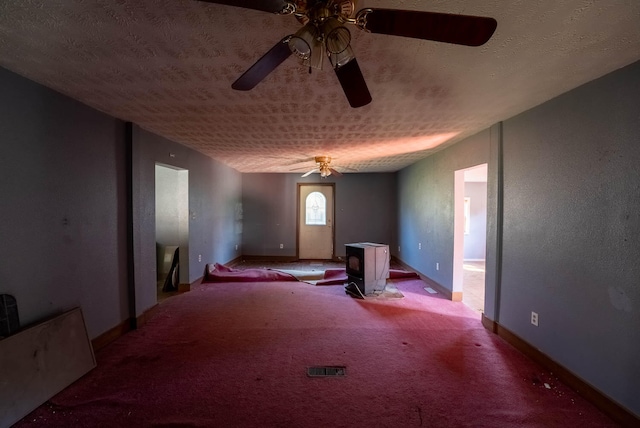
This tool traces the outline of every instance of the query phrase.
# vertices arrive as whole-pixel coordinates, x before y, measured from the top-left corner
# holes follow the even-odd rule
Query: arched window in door
[[[326,199],[324,195],[320,192],[313,192],[308,195],[306,199],[305,225],[326,225]]]

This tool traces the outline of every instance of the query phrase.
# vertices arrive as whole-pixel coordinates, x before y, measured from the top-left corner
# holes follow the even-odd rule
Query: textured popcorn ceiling
[[[303,172],[314,165],[307,160],[316,155],[332,155],[334,164],[368,172],[395,171],[438,150],[588,81],[640,59],[640,1],[550,0],[535,1],[457,0],[442,1],[360,0],[357,9],[367,6],[491,16],[499,22],[495,35],[486,45],[476,48],[362,32],[351,26],[354,49],[374,101],[363,108],[351,109],[331,68],[309,74],[292,56],[251,92],[232,91],[230,84],[280,39],[300,27],[294,17],[189,0],[1,0],[0,5],[0,65],[116,117],[129,121],[219,160],[242,172]]]

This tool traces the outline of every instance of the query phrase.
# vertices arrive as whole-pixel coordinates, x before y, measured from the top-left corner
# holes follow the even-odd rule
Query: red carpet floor
[[[241,283],[204,284],[163,302],[153,318],[139,330],[129,333],[97,353],[98,367],[18,423],[18,427],[465,427],[612,427],[616,425],[586,401],[482,326],[478,314],[466,306],[427,293],[421,280],[399,280],[395,283],[405,299],[361,300],[346,296],[342,286],[315,286],[302,282]],[[308,366],[346,366],[345,378],[311,378],[306,375]]]

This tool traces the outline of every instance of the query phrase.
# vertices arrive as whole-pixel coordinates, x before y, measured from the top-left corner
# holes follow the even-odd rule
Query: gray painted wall
[[[139,315],[156,304],[156,242],[155,195],[155,167],[157,163],[168,165],[189,171],[189,247],[184,251],[188,256],[188,283],[194,282],[203,275],[206,264],[217,262],[225,263],[240,255],[240,244],[242,240],[242,230],[239,226],[239,205],[241,201],[241,189],[242,175],[235,170],[200,153],[135,126],[133,130],[133,188],[134,254],[136,293],[135,292],[136,314]],[[183,251],[182,247],[180,251],[182,261]]]
[[[89,335],[93,338],[128,318],[126,255],[125,128],[124,123],[12,73],[0,68],[0,130],[2,153],[0,157],[0,237],[0,292],[14,295],[17,300],[21,324],[26,325],[77,306],[82,308]]]
[[[504,229],[500,323],[634,412],[640,415],[640,254],[640,61],[579,88],[503,123],[504,165]],[[536,328],[530,324],[531,310],[539,314],[540,326]]]
[[[296,256],[296,235],[297,191],[298,183],[335,183],[336,212],[335,223],[335,256],[344,256],[344,244],[352,242],[367,241],[385,243],[395,246],[396,209],[395,204],[396,178],[394,173],[374,174],[345,174],[337,179],[331,176],[321,181],[316,174],[302,179],[299,174],[243,174],[242,188],[244,217],[243,222],[244,231],[242,254],[252,256]],[[285,246],[282,250],[278,247],[281,243]]]
[[[470,197],[470,227],[469,234],[464,236],[464,260],[484,260],[486,256],[487,211],[487,183],[479,182],[465,182],[465,197]]]
[[[453,282],[454,204],[454,181],[455,171],[489,162],[489,169],[496,167],[489,160],[491,134],[490,130],[486,130],[435,154],[398,172],[398,208],[399,212],[398,229],[400,252],[395,255],[412,267],[451,291]],[[436,263],[439,263],[439,270],[436,270]]]
[[[469,162],[489,162],[487,238],[486,316],[496,321],[631,411],[640,415],[640,244],[640,76],[640,62],[589,83],[491,128],[399,172],[399,229],[402,259],[446,287],[451,287],[452,281],[449,265],[444,272],[434,272],[433,261],[451,262],[453,236],[452,171]],[[539,313],[539,327],[530,324],[531,311]],[[417,251],[416,240],[428,243],[427,250]]]
[[[126,128],[124,123],[12,73],[0,68],[0,131],[3,154],[0,158],[0,194],[3,202],[0,211],[0,233],[4,245],[0,246],[0,292],[16,296],[22,326],[78,306],[82,308],[90,337],[94,338],[127,320],[130,316],[127,277],[127,245]],[[134,126],[132,138],[134,218],[135,308],[137,316],[156,304],[155,181],[155,162],[189,169],[189,278],[190,282],[202,276],[206,262],[232,260],[241,253],[234,248],[241,243],[241,174],[199,153]]]

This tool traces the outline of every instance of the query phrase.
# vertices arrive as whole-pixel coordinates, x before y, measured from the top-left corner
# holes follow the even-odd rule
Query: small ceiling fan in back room
[[[498,26],[494,18],[432,12],[374,8],[366,8],[356,11],[355,1],[344,0],[200,0],[206,2],[240,7],[285,15],[294,15],[303,26],[295,33],[284,37],[232,84],[233,89],[245,91],[252,89],[264,79],[292,54],[298,57],[304,65],[311,68],[322,69],[324,60],[328,59],[352,108],[368,105],[372,99],[351,45],[351,33],[345,24],[350,24],[367,32],[421,39],[470,46],[480,46],[489,40]]]
[[[316,168],[309,171],[302,175],[302,177],[306,177],[314,173],[320,173],[321,178],[325,178],[333,174],[334,176],[339,177],[344,175],[331,166],[331,162],[332,158],[329,156],[315,156],[313,160],[314,160],[316,164]],[[354,169],[345,167],[339,167],[341,168],[348,169],[354,171]],[[301,167],[297,169],[302,169]]]

